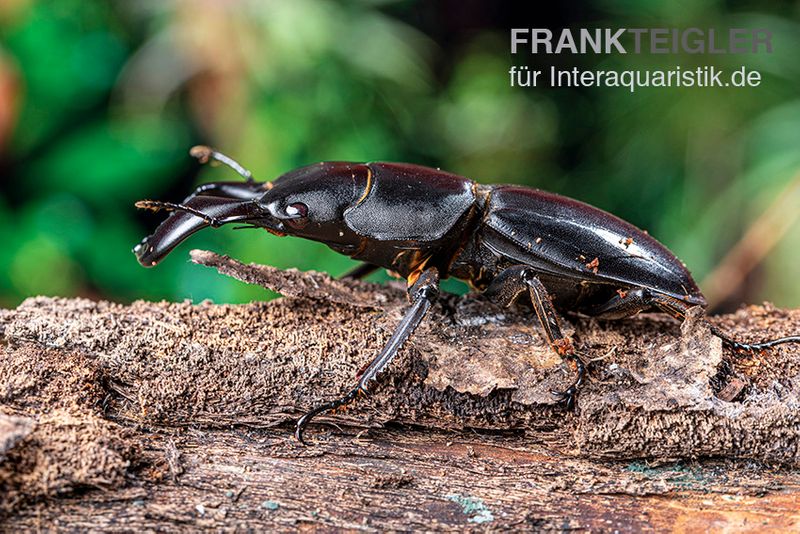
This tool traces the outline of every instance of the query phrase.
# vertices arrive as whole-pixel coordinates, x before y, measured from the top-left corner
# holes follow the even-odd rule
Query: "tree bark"
[[[309,429],[310,448],[294,442],[291,424],[308,409],[349,390],[357,372],[386,342],[407,304],[403,285],[334,280],[326,275],[247,265],[208,252],[192,251],[193,260],[231,276],[281,292],[286,298],[243,305],[136,302],[128,306],[79,299],[33,298],[0,314],[0,501],[9,527],[162,528],[173,526],[221,528],[282,528],[332,527],[365,530],[484,527],[499,528],[639,530],[653,528],[770,527],[780,530],[799,526],[800,465],[800,350],[788,344],[756,354],[733,354],[711,335],[706,321],[695,312],[683,325],[663,316],[645,315],[615,323],[570,316],[571,332],[591,372],[574,412],[566,413],[550,393],[568,385],[570,373],[539,337],[532,311],[522,306],[501,310],[478,295],[442,297],[424,323],[366,397],[344,412],[319,417]],[[753,306],[710,321],[741,340],[758,340],[800,332],[800,311]]]

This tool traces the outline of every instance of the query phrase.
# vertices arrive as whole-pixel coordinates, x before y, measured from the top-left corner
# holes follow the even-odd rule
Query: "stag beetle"
[[[171,211],[165,222],[133,249],[141,265],[154,266],[186,237],[203,228],[238,222],[282,236],[290,235],[322,242],[337,252],[364,262],[346,276],[360,278],[381,267],[406,279],[411,306],[384,348],[357,378],[356,386],[341,398],[314,408],[297,421],[295,436],[302,443],[304,429],[316,414],[350,404],[389,363],[420,323],[438,295],[440,278],[453,277],[463,280],[498,304],[507,306],[527,294],[549,345],[575,370],[570,387],[554,393],[570,410],[587,371],[570,339],[561,332],[557,311],[573,311],[596,317],[618,319],[652,309],[684,319],[687,309],[707,303],[686,267],[667,248],[645,232],[607,212],[578,201],[544,191],[512,185],[483,186],[467,178],[423,166],[395,163],[326,162],[295,169],[270,182],[256,182],[249,171],[230,158],[202,145],[190,152],[203,163],[213,159],[229,166],[245,178],[245,182],[218,182],[201,185],[180,204],[148,200],[136,203],[139,208]],[[800,342],[800,335],[751,344],[737,342],[712,326],[712,332],[735,350],[758,350],[789,342]]]

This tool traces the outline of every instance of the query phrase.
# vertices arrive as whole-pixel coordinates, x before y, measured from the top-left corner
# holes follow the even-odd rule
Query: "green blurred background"
[[[250,230],[207,230],[197,234],[153,270],[140,267],[129,250],[164,217],[136,211],[132,203],[141,198],[179,201],[200,182],[238,178],[225,168],[199,167],[186,153],[194,143],[210,144],[242,162],[258,179],[267,180],[298,166],[322,160],[395,160],[438,166],[482,181],[526,184],[573,196],[613,212],[650,231],[683,259],[719,310],[766,299],[782,306],[800,306],[800,226],[797,222],[800,163],[800,3],[594,1],[562,6],[540,4],[534,11],[512,3],[465,1],[426,2],[293,0],[253,1],[197,1],[1,0],[0,5],[0,306],[13,306],[32,294],[83,296],[127,302],[137,298],[229,302],[264,298],[266,293],[187,262],[189,248],[207,248],[248,261],[341,273],[353,263],[321,245]],[[738,56],[611,55],[510,56],[510,27],[636,27],[767,28],[773,32],[774,53]],[[534,67],[635,68],[712,65],[729,70],[745,65],[762,72],[762,86],[748,89],[593,89],[509,88],[508,67],[525,62]]]

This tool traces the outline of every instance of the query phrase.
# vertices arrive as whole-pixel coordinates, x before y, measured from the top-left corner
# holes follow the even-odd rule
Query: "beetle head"
[[[363,164],[340,162],[326,162],[300,168],[285,174],[274,181],[271,188],[256,202],[267,217],[264,221],[264,226],[274,233],[296,236],[323,242],[332,246],[347,247],[357,245],[358,237],[345,223],[344,213],[347,208],[358,203],[367,189],[370,178],[370,169]]]
[[[343,211],[351,205],[356,204],[365,191],[369,181],[370,171],[365,165],[333,162],[303,167],[287,173],[270,183],[246,182],[219,182],[200,187],[180,204],[152,201],[137,202],[138,207],[157,210],[164,209],[172,212],[153,234],[147,237],[133,249],[142,266],[154,266],[181,242],[200,229],[234,222],[265,229],[277,235],[291,235],[323,242],[343,252],[357,246],[359,238],[344,224]]]

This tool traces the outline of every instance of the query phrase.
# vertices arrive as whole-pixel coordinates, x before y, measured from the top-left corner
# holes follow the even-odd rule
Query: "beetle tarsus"
[[[574,410],[575,404],[575,399],[577,395],[577,387],[573,385],[563,391],[551,390],[551,394],[556,400],[560,405],[561,403],[568,412]]]
[[[725,334],[715,326],[711,326],[711,330],[712,334],[721,339],[723,343],[735,350],[751,352],[771,348],[784,343],[800,343],[800,336],[791,336],[773,339],[755,343],[745,343],[734,340]]]
[[[581,386],[584,380],[586,372],[586,368],[584,364],[577,355],[573,355],[566,357],[570,362],[574,364],[576,371],[575,379],[571,385],[564,391],[551,390],[551,394],[561,403],[563,403],[568,411],[572,411],[575,407],[575,401],[578,390]]]
[[[311,410],[300,418],[297,422],[295,432],[295,436],[298,441],[304,445],[308,445],[304,438],[304,431],[309,422],[317,415],[324,412],[335,410],[348,404],[355,400],[362,387],[359,385],[342,398],[323,404]]]
[[[746,343],[735,340],[714,325],[709,324],[710,329],[712,334],[721,339],[723,343],[735,350],[740,351],[752,352],[772,348],[778,345],[789,343],[800,343],[800,336],[790,336],[763,341],[755,343]],[[676,299],[657,295],[652,295],[652,304],[663,311],[667,313],[675,315],[678,319],[685,319],[686,313],[691,306]]]
[[[737,341],[726,334],[714,325],[709,324],[710,330],[712,334],[722,340],[723,344],[728,346],[736,351],[751,352],[772,348],[779,345],[787,343],[796,343],[800,344],[800,336],[790,336],[763,341],[755,343],[745,343]],[[653,295],[653,305],[665,312],[675,315],[679,319],[685,319],[686,313],[690,307],[689,305],[673,298],[664,297],[657,295]]]

